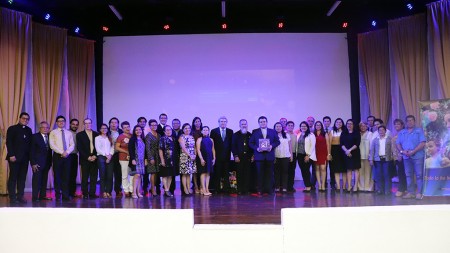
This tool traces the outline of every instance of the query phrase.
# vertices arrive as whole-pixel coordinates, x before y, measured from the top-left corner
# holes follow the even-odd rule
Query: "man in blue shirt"
[[[412,115],[408,115],[406,118],[406,128],[400,131],[396,144],[399,151],[403,158],[404,164],[407,180],[407,194],[402,197],[405,198],[411,198],[422,199],[423,172],[424,166],[424,157],[425,153],[424,150],[426,139],[422,129],[415,126],[415,117]],[[413,180],[414,173],[416,178],[416,184],[414,184],[414,178]]]

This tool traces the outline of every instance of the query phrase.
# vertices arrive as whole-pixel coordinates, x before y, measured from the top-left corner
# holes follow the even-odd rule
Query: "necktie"
[[[62,133],[62,140],[64,152],[68,149],[67,148],[65,137],[65,133],[63,128],[61,131],[62,131],[61,135]]]
[[[223,142],[225,139],[225,131],[226,130],[222,129],[222,133],[221,135]]]
[[[47,135],[44,135],[44,140],[47,151],[49,147],[48,143],[48,139]]]

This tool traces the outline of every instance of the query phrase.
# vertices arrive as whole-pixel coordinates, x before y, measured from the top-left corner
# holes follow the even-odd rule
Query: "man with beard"
[[[76,145],[76,137],[77,131],[79,127],[79,123],[78,119],[74,119],[76,118],[70,120],[70,130],[72,133],[74,144],[74,150],[70,153],[69,157],[70,161],[69,185],[69,196],[73,198],[78,197],[76,193],[76,180],[78,173],[78,151]]]
[[[253,150],[249,146],[249,142],[251,135],[248,131],[248,124],[246,119],[240,119],[239,124],[240,130],[233,134],[232,139],[232,152],[234,156],[234,160],[236,164],[237,172],[237,182],[238,194],[247,194],[249,191],[249,186],[251,170],[251,163],[253,160]]]

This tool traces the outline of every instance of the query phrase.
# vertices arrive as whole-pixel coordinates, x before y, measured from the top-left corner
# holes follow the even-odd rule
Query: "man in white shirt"
[[[70,200],[69,191],[70,160],[69,155],[74,149],[75,145],[73,139],[72,132],[64,128],[66,121],[65,117],[60,115],[56,119],[57,128],[51,131],[49,138],[50,147],[53,151],[53,159],[54,181],[55,197],[56,201],[61,200],[61,194],[62,196],[62,200],[66,201]]]

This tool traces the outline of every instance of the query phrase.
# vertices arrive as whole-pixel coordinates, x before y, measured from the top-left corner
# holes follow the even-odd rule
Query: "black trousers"
[[[310,179],[311,181],[311,175],[310,168],[312,164],[312,160],[310,158],[308,162],[303,161],[306,155],[307,154],[297,154],[297,159],[299,166],[301,170],[302,176],[304,183],[305,187],[311,187],[312,185]]]
[[[81,186],[82,192],[84,196],[88,196],[88,195],[92,196],[96,194],[96,186],[98,175],[98,170],[96,162],[83,161],[80,165],[81,165],[82,177]]]
[[[32,197],[33,199],[44,198],[46,197],[46,193],[48,178],[48,174],[50,169],[50,165],[44,167],[40,167],[38,171],[34,172],[33,171],[32,182]]]
[[[112,160],[108,163],[106,163],[107,158],[104,156],[98,156],[97,159],[97,165],[99,169],[100,177],[100,193],[107,193],[111,194],[112,190],[113,178],[113,164]]]
[[[78,154],[74,153],[69,155],[70,160],[70,166],[69,185],[69,195],[74,196],[75,196],[76,192],[76,180],[78,172]]]
[[[294,189],[295,172],[296,166],[297,168],[296,157],[297,157],[296,154],[293,154],[293,161],[291,162],[289,162],[288,176],[287,181],[287,190],[289,190],[289,191]]]
[[[260,161],[255,161],[256,165],[256,191],[258,192],[269,193],[269,194],[273,193],[274,170],[274,161],[272,160],[258,160]]]
[[[60,199],[62,193],[63,198],[69,198],[69,180],[71,161],[70,157],[63,158],[60,154],[54,153],[53,156],[54,183],[55,195],[56,200]]]
[[[176,188],[176,176],[172,176],[172,180],[171,182],[170,189],[169,189],[172,194],[174,194],[174,192]],[[177,160],[175,161],[174,162],[174,166],[176,169],[176,175],[180,174],[179,173],[179,161]],[[180,181],[180,189],[184,189],[183,188],[181,185],[181,179]],[[181,191],[182,195],[184,192],[185,191]]]
[[[241,158],[239,163],[235,163],[236,167],[237,187],[238,192],[243,193],[248,193],[250,190],[250,184],[251,168],[252,170],[251,163],[251,157],[243,157]]]
[[[288,172],[290,164],[290,158],[276,158],[274,173],[275,175],[275,187],[276,189],[281,187],[283,189],[287,189],[288,185]]]
[[[311,160],[310,159],[311,163],[311,178],[310,183],[311,181],[311,186],[315,187],[315,186],[317,182],[316,174],[315,171],[316,173],[315,162]]]
[[[227,160],[223,161],[216,161],[216,164],[214,165],[214,169],[212,177],[212,184],[211,184],[216,192],[221,192],[221,191],[225,192],[229,192],[230,188],[229,179],[229,162],[230,161]],[[221,182],[223,179],[223,185],[222,183],[223,188],[221,190]]]
[[[27,160],[23,161],[18,161],[14,162],[8,161],[9,165],[9,176],[7,186],[10,200],[16,200],[16,198],[22,199],[24,195],[25,182],[26,180],[28,169],[29,162],[30,161]]]
[[[122,183],[122,172],[121,167],[119,161],[119,154],[117,151],[112,157],[112,159],[110,163],[112,164],[112,170],[114,182],[114,190],[116,194],[122,191],[121,187]]]

